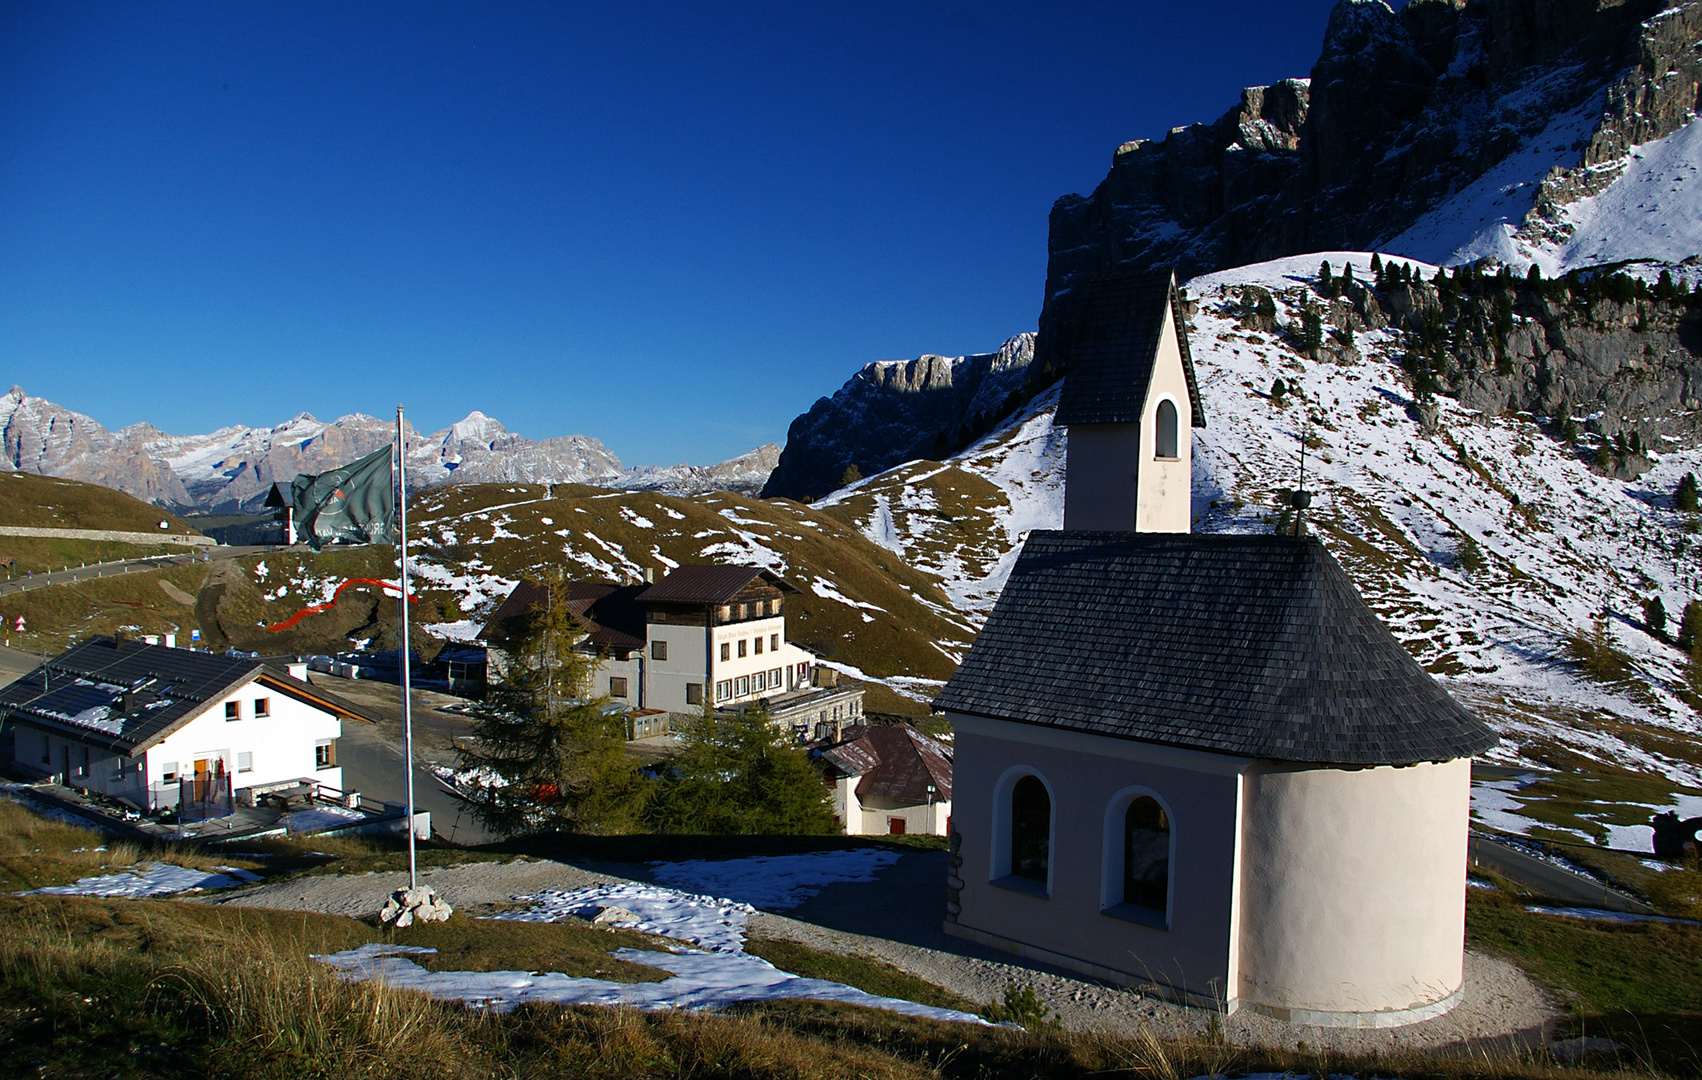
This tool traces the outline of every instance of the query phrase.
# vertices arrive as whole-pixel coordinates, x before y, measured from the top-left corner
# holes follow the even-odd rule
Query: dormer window
[[[1156,410],[1155,437],[1155,458],[1166,459],[1174,460],[1179,458],[1179,420],[1176,406],[1173,401],[1166,399],[1160,401]]]

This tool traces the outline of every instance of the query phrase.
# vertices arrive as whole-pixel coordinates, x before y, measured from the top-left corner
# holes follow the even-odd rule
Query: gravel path
[[[1000,999],[1010,984],[1030,984],[1069,1029],[1128,1033],[1143,1023],[1166,1035],[1204,1032],[1209,1014],[1015,958],[944,934],[935,913],[944,911],[944,852],[909,853],[873,883],[842,883],[829,886],[785,915],[758,913],[750,922],[751,937],[794,941],[816,949],[880,959],[978,1003]],[[1463,1001],[1445,1016],[1401,1028],[1365,1030],[1314,1027],[1285,1023],[1243,1011],[1224,1019],[1225,1035],[1235,1043],[1292,1046],[1303,1040],[1309,1048],[1359,1052],[1468,1045],[1485,1050],[1540,1046],[1561,1015],[1556,1007],[1519,969],[1503,961],[1468,951]],[[640,864],[582,865],[528,860],[427,870],[420,877],[459,909],[474,911],[545,889],[570,889],[605,881],[650,880],[648,868]],[[374,914],[391,891],[406,884],[405,872],[341,876],[317,875],[207,898],[204,902],[361,916]]]

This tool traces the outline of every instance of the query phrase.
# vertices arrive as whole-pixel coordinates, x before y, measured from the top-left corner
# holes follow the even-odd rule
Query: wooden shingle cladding
[[[1168,271],[1113,274],[1083,282],[1059,298],[1057,316],[1049,320],[1036,342],[1034,364],[1048,365],[1066,375],[1055,420],[1058,425],[1139,423],[1152,375],[1167,311],[1171,314],[1182,358],[1194,429],[1204,428],[1206,423],[1185,330],[1185,312],[1173,275]]]
[[[1315,539],[1293,537],[1037,531],[1031,534],[1007,585],[969,655],[934,704],[943,711],[1253,758],[1350,766],[1397,765],[1470,757],[1496,744],[1494,732],[1452,699],[1368,609],[1343,570]]]

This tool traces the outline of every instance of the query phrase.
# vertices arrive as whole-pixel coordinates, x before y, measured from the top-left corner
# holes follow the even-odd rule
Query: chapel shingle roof
[[[258,679],[275,689],[343,717],[373,719],[372,715],[342,699],[292,677],[256,658],[231,656],[101,636],[74,646],[0,690],[0,714],[39,727],[51,728],[83,742],[128,755],[152,745],[243,684]]]
[[[1075,286],[1060,300],[1066,314],[1049,320],[1035,346],[1035,364],[1049,364],[1066,374],[1055,421],[1060,425],[1138,422],[1151,379],[1167,307],[1172,310],[1191,406],[1192,427],[1204,428],[1206,424],[1187,339],[1183,305],[1171,271],[1139,273],[1119,273],[1089,280]]]
[[[941,710],[1253,758],[1345,765],[1407,764],[1469,757],[1496,744],[1494,732],[1452,699],[1366,606],[1344,571],[1315,539],[1268,535],[1209,535],[1037,531],[1031,534],[1007,585],[969,655],[934,704]]]

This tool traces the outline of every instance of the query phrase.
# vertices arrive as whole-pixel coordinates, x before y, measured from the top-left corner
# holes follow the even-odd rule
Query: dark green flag
[[[299,474],[291,484],[291,496],[296,519],[296,535],[317,551],[327,542],[394,544],[396,540],[396,518],[391,445],[386,447],[341,468],[316,475]]]

